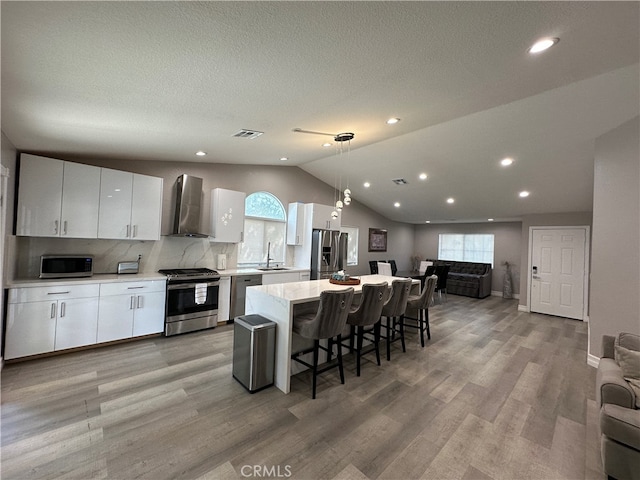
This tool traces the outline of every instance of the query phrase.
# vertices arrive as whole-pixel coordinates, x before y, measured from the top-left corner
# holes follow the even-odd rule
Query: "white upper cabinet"
[[[210,240],[214,242],[238,243],[243,241],[244,231],[245,193],[219,188],[211,190],[211,215],[212,215]]]
[[[102,168],[100,187],[100,203],[98,229],[98,238],[109,239],[155,240],[160,239],[160,230],[162,199],[162,178],[153,177],[110,169]]]
[[[121,171],[106,168],[102,168],[100,188],[100,199],[99,218],[98,237],[105,239],[127,239],[131,238],[131,209],[133,182],[133,173]]]
[[[305,205],[302,203],[290,203],[288,206],[287,229],[287,245],[302,245],[304,238],[305,216]]]
[[[99,204],[100,168],[76,163],[65,162],[62,195],[62,207],[60,236],[72,238],[97,238]]]
[[[163,179],[161,178],[138,174],[133,174],[133,185],[131,219],[131,229],[132,239],[137,240],[159,240],[161,229],[162,203]]]
[[[338,212],[338,216],[335,220],[330,216],[334,210],[334,207],[330,206],[312,203],[314,204],[306,204],[306,214],[311,216],[311,221],[312,229],[339,230],[341,225],[341,212]]]
[[[84,238],[96,238],[99,200],[100,168],[96,167],[27,154],[21,154],[16,235],[22,236]]]

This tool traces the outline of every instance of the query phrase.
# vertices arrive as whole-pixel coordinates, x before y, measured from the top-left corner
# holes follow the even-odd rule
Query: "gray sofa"
[[[450,269],[448,275],[446,287],[446,292],[449,293],[477,298],[485,298],[491,294],[492,272],[491,264],[483,263],[455,261],[435,260],[431,260],[435,266],[442,265],[449,265]]]
[[[616,336],[603,336],[602,344],[603,354],[598,367],[596,379],[596,396],[597,404],[600,409],[599,418],[600,439],[603,468],[608,477],[623,480],[640,480],[640,411],[635,393],[630,384],[624,379],[621,367],[615,357]],[[622,333],[618,335],[617,344],[629,350],[640,351],[640,336],[628,333]]]

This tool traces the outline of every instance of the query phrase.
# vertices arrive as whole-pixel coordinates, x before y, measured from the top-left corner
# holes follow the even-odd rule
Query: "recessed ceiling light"
[[[419,175],[419,179],[424,180],[428,179],[427,178],[427,174],[426,173],[422,173]]]
[[[523,197],[528,197],[530,194],[530,192],[526,191],[521,191],[519,194],[520,197],[525,198]]]
[[[500,162],[502,166],[508,166],[512,164],[513,163],[513,159],[511,158],[506,158],[502,159],[501,162]]]
[[[493,222],[495,220],[493,218],[489,218],[488,220],[489,222]]]
[[[555,38],[547,37],[549,38],[544,38],[537,41],[534,45],[529,48],[528,52],[532,54],[536,54],[546,50],[553,46],[559,42],[559,38]]]
[[[328,147],[332,146],[332,143],[325,143],[321,146],[326,147]]]
[[[280,161],[287,161],[288,159],[288,157],[282,157],[281,156]]]
[[[428,220],[424,222],[428,224],[430,223],[432,223]]]
[[[391,125],[398,123],[400,120],[400,118],[394,117],[395,118],[391,118],[386,121],[386,124]]]
[[[368,182],[364,182],[363,186],[366,188],[369,188],[371,184]]]
[[[447,203],[452,204],[456,201],[455,200],[454,198],[448,198],[447,201]]]
[[[207,155],[207,153],[203,151],[198,151],[194,154],[198,156],[203,156]]]
[[[401,204],[399,202],[395,202],[394,205],[394,207],[399,208]]]

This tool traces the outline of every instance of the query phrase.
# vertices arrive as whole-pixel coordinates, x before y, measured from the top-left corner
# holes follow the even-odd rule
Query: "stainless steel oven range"
[[[219,275],[217,271],[206,268],[185,268],[181,269],[162,269],[158,272],[167,276],[166,311],[164,336],[170,336],[215,327],[217,323],[218,315]]]

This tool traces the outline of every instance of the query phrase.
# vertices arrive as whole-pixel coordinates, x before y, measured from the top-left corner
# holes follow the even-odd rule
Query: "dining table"
[[[362,293],[362,286],[366,284],[386,282],[389,286],[399,277],[380,275],[364,275],[359,277],[360,283],[356,285],[346,285],[331,283],[329,279],[325,279],[246,287],[245,314],[257,314],[276,323],[276,335],[274,377],[274,383],[276,387],[285,393],[290,393],[290,376],[306,369],[298,364],[292,365],[291,356],[293,351],[292,346],[296,341],[300,343],[301,337],[294,335],[292,329],[294,314],[298,311],[307,311],[318,307],[321,293],[328,290],[340,290],[350,287],[354,288],[354,304]],[[420,294],[420,279],[412,279],[411,294]]]

